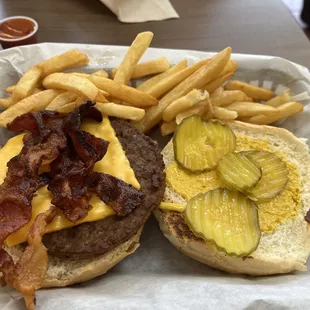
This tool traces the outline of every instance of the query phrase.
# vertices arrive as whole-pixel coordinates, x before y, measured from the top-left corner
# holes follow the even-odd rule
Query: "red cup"
[[[4,19],[0,21],[0,42],[3,48],[4,49],[12,47],[37,43],[37,38],[36,36],[38,28],[38,23],[33,19],[29,17],[23,16],[13,16]]]

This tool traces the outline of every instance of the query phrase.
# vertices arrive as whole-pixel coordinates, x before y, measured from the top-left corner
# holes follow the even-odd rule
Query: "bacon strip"
[[[31,113],[27,113],[17,117],[10,123],[6,126],[9,130],[18,131],[24,131],[26,130],[43,138],[46,136],[44,133],[49,134],[50,132],[50,126],[48,126],[48,123],[53,120],[57,119],[61,115],[55,111],[41,111],[39,112]]]
[[[83,118],[90,118],[98,122],[102,122],[103,118],[101,112],[94,107],[95,103],[95,102],[90,101],[86,101],[85,103],[79,106],[73,111],[69,114],[68,114],[64,120],[64,124],[63,125],[64,131],[68,134],[71,132],[75,132],[79,130],[81,126]]]
[[[52,192],[53,196],[52,203],[62,210],[65,217],[71,221],[75,222],[86,216],[91,207],[89,203],[90,196],[85,185],[85,179],[88,175],[83,162],[76,158],[70,158],[70,151],[68,147],[66,149],[51,165],[51,181],[49,184],[48,189]]]
[[[140,205],[143,198],[143,193],[139,191],[134,187],[111,175],[106,174],[102,173],[94,172],[89,176],[88,183],[89,181],[89,190],[97,194],[100,199],[114,209],[117,215],[121,216],[125,216],[132,212],[136,207]]]
[[[108,142],[95,137],[89,133],[78,130],[85,115],[96,115],[96,109],[92,108],[93,102],[88,102],[82,105],[64,119],[64,130],[70,138],[75,152],[72,152],[72,147],[68,146],[65,152],[56,160],[51,164],[52,179],[48,188],[53,194],[53,198],[52,203],[61,209],[68,220],[75,222],[86,216],[91,207],[89,203],[90,198],[89,191],[96,193],[100,199],[112,207],[118,216],[124,216],[128,214],[141,203],[142,193],[126,183],[110,175],[99,173],[91,173],[96,162],[102,159],[107,150]]]
[[[0,187],[0,269],[7,284],[16,288],[25,298],[27,309],[35,309],[34,292],[41,287],[48,267],[48,258],[47,251],[42,243],[42,239],[46,226],[55,215],[57,206],[62,210],[67,219],[74,222],[79,220],[86,216],[91,207],[89,203],[91,192],[96,193],[103,201],[111,206],[119,216],[125,216],[140,204],[143,194],[128,184],[110,175],[92,172],[95,163],[103,158],[107,150],[109,143],[90,134],[79,130],[84,117],[90,117],[98,121],[102,121],[102,114],[93,107],[95,103],[88,101],[63,119],[57,112],[44,111],[22,115],[8,125],[9,129],[17,131],[27,130],[31,132],[24,136],[24,146],[20,154],[9,161],[7,175],[3,183]],[[52,206],[49,211],[38,215],[30,229],[28,237],[28,245],[19,261],[15,264],[7,252],[1,248],[7,236],[28,223],[31,218],[31,202],[36,189],[48,183],[48,189],[53,193]],[[51,163],[51,173],[39,176],[39,169],[43,162]]]
[[[8,163],[8,171],[5,180],[0,186],[0,246],[2,245],[7,236],[28,223],[31,217],[31,203],[33,196],[36,191],[42,184],[39,174],[39,169],[43,161],[52,161],[59,155],[59,151],[65,147],[66,143],[66,137],[57,132],[57,133],[50,129],[44,129],[40,127],[42,119],[39,112],[32,117],[28,116],[18,118],[7,126],[11,129],[23,130],[25,128],[34,130],[28,136],[27,141],[19,155],[11,159]]]
[[[90,133],[79,130],[83,117],[93,117],[97,120],[102,121],[102,115],[97,109],[93,108],[94,103],[89,101],[80,106],[65,118],[63,128],[70,138],[70,140],[65,150],[51,165],[51,181],[48,188],[53,194],[52,203],[63,211],[66,218],[73,222],[80,220],[86,216],[91,207],[89,203],[90,197],[87,185],[87,178],[97,161],[101,160],[107,151],[109,142],[102,139],[97,138]]]
[[[45,231],[46,226],[50,223],[56,214],[56,207],[52,206],[48,211],[47,211],[38,215],[31,227],[28,236],[28,245],[16,265],[6,251],[2,249],[0,251],[0,266],[7,284],[13,287],[21,293],[25,300],[26,308],[29,310],[33,310],[35,307],[35,291],[41,287],[45,277],[46,272],[48,268],[48,256],[46,247],[42,244],[42,237]]]
[[[28,223],[31,218],[31,202],[34,194],[38,188],[46,184],[49,180],[45,175],[39,176],[39,169],[43,161],[52,161],[58,156],[60,151],[66,146],[66,137],[52,121],[59,116],[55,113],[48,113],[45,111],[41,112],[26,114],[15,119],[12,123],[8,124],[8,129],[18,131],[29,130],[30,132],[24,137],[24,145],[19,155],[11,159],[8,163],[8,171],[5,180],[0,186],[0,246],[2,246],[5,239],[12,233]],[[29,244],[19,262],[15,265],[11,258],[4,249],[0,248],[0,270],[6,283],[14,287],[24,295],[26,303],[28,309],[34,309],[34,291],[39,288],[44,278],[47,268],[47,258],[46,249],[40,246],[42,237],[46,224],[53,216],[55,209],[54,206],[49,213],[39,215],[32,226],[28,238]]]

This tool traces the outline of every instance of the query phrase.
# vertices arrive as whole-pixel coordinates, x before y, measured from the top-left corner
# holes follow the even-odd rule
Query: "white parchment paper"
[[[231,275],[215,270],[184,256],[167,241],[161,232],[155,220],[151,219],[147,223],[142,235],[140,248],[132,255],[119,264],[102,277],[72,287],[41,290],[37,292],[37,309],[59,309],[63,310],[76,309],[217,309],[221,310],[236,309],[258,310],[279,309],[310,309],[310,272],[270,277],[251,277]],[[77,71],[84,72],[93,72],[100,68],[109,69],[118,66],[127,49],[126,47],[73,44],[61,44],[48,43],[0,51],[0,89],[15,84],[22,73],[30,66],[52,56],[73,48],[81,50],[90,56],[91,60],[89,65]],[[273,89],[277,94],[289,86],[294,95],[310,91],[310,75],[308,69],[283,59],[272,57],[235,54],[231,57],[239,63],[239,69],[235,78]],[[212,53],[182,50],[148,49],[142,60],[146,60],[166,55],[173,65],[186,57],[192,63],[200,59],[212,56]],[[310,100],[303,95],[305,110],[302,114],[282,122],[281,126],[289,129],[299,137],[310,138]],[[10,310],[24,309],[24,302],[16,292],[9,288],[0,288],[0,309]],[[6,130],[0,130],[0,144],[4,144],[10,135]],[[151,135],[163,146],[168,141],[155,132]],[[5,96],[4,92],[0,93],[1,98]]]

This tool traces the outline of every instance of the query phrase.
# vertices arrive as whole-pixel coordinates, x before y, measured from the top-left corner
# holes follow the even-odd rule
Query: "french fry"
[[[96,75],[108,78],[109,77],[108,73],[105,70],[101,69],[103,70],[99,70],[91,74],[84,73],[74,72],[68,73],[70,74],[81,77],[85,78],[89,78],[92,75]]]
[[[203,87],[203,89],[209,92],[210,93],[214,92],[217,88],[221,87],[226,81],[234,75],[234,74],[235,73],[231,72],[217,78]]]
[[[96,75],[101,76],[107,78],[109,77],[108,71],[107,73],[106,71],[102,69],[97,71],[93,73],[92,74],[92,75]]]
[[[220,74],[220,76],[223,76],[227,74],[228,73],[236,71],[238,69],[238,65],[237,62],[231,59],[230,59]]]
[[[84,103],[85,102],[85,98],[81,97],[78,97],[75,102],[76,106],[78,106]]]
[[[119,118],[131,120],[139,120],[143,118],[146,110],[142,109],[133,107],[119,105],[112,102],[105,103],[99,102],[95,105],[95,106],[102,114]],[[64,114],[67,114],[71,112],[77,107],[82,104],[85,100],[79,97],[76,101],[72,102],[69,103],[57,109],[56,108],[57,112]]]
[[[202,101],[198,103],[191,108],[180,113],[176,116],[176,122],[178,126],[182,121],[184,119],[190,116],[195,115],[204,115],[204,114],[206,110],[206,102],[204,101]]]
[[[291,91],[288,89],[287,89],[279,95],[265,102],[265,104],[270,106],[277,107],[285,103],[293,101],[292,100]]]
[[[220,95],[224,92],[224,88],[221,86],[219,87],[213,91],[210,95],[210,96],[217,97],[222,96]]]
[[[63,114],[67,114],[70,113],[76,108],[85,102],[85,98],[81,97],[79,97],[74,101],[70,102],[65,105],[62,106],[56,109],[56,111]]]
[[[105,98],[110,95],[106,92],[102,90],[98,89],[98,93],[95,99],[96,101],[105,102],[110,102]],[[76,76],[83,78],[90,79],[91,75],[97,75],[96,72],[92,74],[88,74],[74,72],[69,74]],[[99,73],[98,76],[101,76]],[[102,76],[104,75],[102,72]],[[103,70],[102,70],[102,71],[106,72]]]
[[[5,92],[12,94],[14,91],[16,85],[12,85],[8,87],[5,89]]]
[[[147,93],[156,98],[158,98],[165,94],[192,74],[200,68],[205,65],[209,62],[209,58],[198,62],[193,65],[182,70],[162,80],[155,85],[151,88],[145,91]]]
[[[214,107],[213,116],[214,118],[222,120],[233,120],[237,118],[238,117],[238,113],[235,111],[229,110],[225,108],[219,107]]]
[[[274,116],[278,114],[278,113],[277,109],[270,106],[267,106],[263,104],[250,102],[235,102],[227,106],[224,107],[229,110],[235,111],[237,112],[239,117],[253,116],[256,115],[261,114]]]
[[[172,120],[180,113],[192,107],[197,103],[205,99],[208,95],[209,94],[205,91],[197,90],[198,89],[194,89],[191,91],[186,95],[177,99],[174,101],[164,110],[163,115],[163,120],[167,122],[168,122]]]
[[[13,121],[16,117],[28,112],[44,110],[48,104],[62,92],[61,90],[49,89],[51,90],[45,90],[38,93],[25,98],[17,103],[11,106],[0,114],[0,126],[5,127],[9,122]]]
[[[13,105],[12,97],[8,97],[6,98],[0,99],[0,108],[5,109],[9,108],[12,104]],[[37,94],[37,93],[42,91],[43,89],[35,87],[32,93],[33,94]]]
[[[149,75],[161,73],[166,71],[170,68],[168,60],[166,57],[162,57],[136,65],[132,74],[131,79],[136,79],[144,77]]]
[[[159,123],[162,118],[163,111],[175,100],[183,96],[195,88],[200,89],[209,81],[210,81],[222,71],[230,57],[231,53],[231,48],[229,47],[219,53],[210,60],[207,64],[203,66],[188,77],[179,84],[163,97],[159,102],[158,106],[149,108],[146,112],[145,117],[139,122],[134,123],[135,126],[143,132],[145,132],[149,130]]]
[[[28,70],[27,70],[18,82],[14,89],[12,96],[12,98],[13,104],[27,97],[31,94],[38,83],[39,80],[41,75],[41,70],[36,67],[32,67]]]
[[[72,101],[74,102],[67,103],[67,104],[60,107],[56,109],[57,112],[63,114],[67,114],[71,113],[74,109],[80,105],[79,101]]]
[[[118,83],[112,80],[98,76],[91,76],[90,79],[98,88],[108,92],[110,96],[115,98],[119,100],[128,102],[132,106],[140,108],[144,108],[152,106],[159,104],[158,103],[157,99],[141,91],[131,87],[124,85]]]
[[[142,91],[146,91],[151,88],[162,80],[167,78],[167,77],[171,76],[177,72],[178,72],[186,68],[187,66],[187,59],[185,59],[183,60],[166,71],[151,78],[140,84],[137,88],[137,89]]]
[[[135,79],[144,77],[149,75],[156,74],[164,72],[170,68],[169,63],[167,58],[165,57],[160,57],[149,61],[138,64],[135,65],[134,68],[133,72],[131,76],[131,79]],[[114,78],[118,68],[112,69],[111,76],[113,80]]]
[[[56,72],[60,72],[70,68],[81,66],[87,64],[89,60],[87,55],[76,50],[71,50],[63,54],[59,55],[58,55],[46,60],[41,63],[36,65],[41,71],[42,73],[42,77],[44,77],[51,74]]]
[[[152,40],[153,36],[153,32],[143,32],[139,33],[129,48],[121,64],[120,65],[114,78],[114,81],[118,83],[127,85],[133,73],[134,68],[136,64],[137,64],[144,53],[149,46]]]
[[[6,98],[1,98],[0,101],[0,108],[5,109],[9,108],[12,104],[13,106],[12,97],[8,97]]]
[[[56,89],[60,89],[73,92],[83,97],[91,100],[95,100],[97,96],[99,91],[97,87],[88,79],[77,76],[71,74],[59,73],[53,73],[44,78],[42,83],[45,88],[49,89],[53,88]]]
[[[143,109],[138,108],[129,106],[125,106],[113,103],[113,102],[104,103],[98,102],[95,106],[102,114],[119,118],[131,120],[140,120],[144,117],[145,113],[145,110]]]
[[[90,74],[77,72],[73,72],[69,73],[69,74],[80,77],[85,78],[87,78],[87,80],[90,76]]]
[[[206,119],[211,119],[213,117],[214,109],[214,108],[210,100],[210,98],[208,95],[205,100],[202,102],[205,102],[203,114],[203,118]]]
[[[109,102],[106,98],[106,96],[110,95],[106,92],[100,89],[98,89],[99,91],[97,95],[95,100],[99,102],[103,102],[103,103],[107,102],[105,103]]]
[[[301,103],[297,102],[289,102],[282,104],[276,108],[277,112],[277,114],[273,116],[262,115],[262,114],[243,119],[243,121],[245,121],[254,124],[264,125],[268,125],[273,123],[279,120],[299,113],[303,111],[303,106]]]
[[[44,90],[41,88],[36,87],[33,91],[32,93],[33,94],[31,95],[36,94],[40,92]]]
[[[234,102],[250,101],[251,103],[252,99],[247,96],[246,94],[241,91],[237,90],[234,91],[225,91],[220,95],[219,96],[213,92],[210,97],[211,103],[212,101],[213,106],[219,106],[217,107],[228,105]]]
[[[63,106],[74,101],[78,98],[78,95],[72,92],[68,91],[60,94],[46,107],[46,110],[56,110]]]
[[[235,80],[232,81],[229,81],[225,86],[226,91],[227,90],[239,90],[243,91],[246,95],[252,98],[256,101],[260,101],[261,100],[265,101],[269,100],[274,97],[274,93],[270,90],[252,85],[241,81]]]
[[[176,122],[177,121],[173,120],[169,122],[164,122],[161,126],[161,128],[160,126],[162,136],[165,136],[173,133],[175,130],[177,126]]]

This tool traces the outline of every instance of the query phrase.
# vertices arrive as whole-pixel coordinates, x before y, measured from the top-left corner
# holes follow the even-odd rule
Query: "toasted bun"
[[[138,232],[125,242],[121,244],[106,254],[88,259],[63,259],[49,256],[49,264],[45,279],[43,283],[42,287],[62,287],[90,280],[105,273],[114,266],[121,261],[127,256],[135,252],[135,251],[139,246],[139,240],[143,227],[141,227]],[[24,249],[22,246],[17,246],[10,248],[5,248],[13,258],[16,262],[22,254]]]
[[[286,156],[289,161],[296,164],[299,171],[300,187],[302,190],[300,211],[294,219],[286,221],[274,232],[270,234],[263,233],[258,247],[256,251],[246,258],[237,257],[228,255],[223,251],[218,250],[214,244],[195,237],[184,222],[182,215],[175,212],[156,210],[155,215],[164,234],[175,247],[185,254],[201,262],[218,269],[233,273],[239,273],[251,275],[268,275],[284,273],[288,273],[295,270],[306,271],[306,263],[310,250],[310,235],[308,225],[304,218],[306,213],[310,207],[310,159],[308,146],[306,145],[305,141],[298,139],[291,133],[285,129],[267,126],[259,126],[238,122],[229,123],[236,135],[246,135],[258,139],[267,139],[271,150],[278,150]],[[164,201],[184,203],[185,201],[171,189],[167,187],[165,192]],[[166,166],[174,160],[173,146],[171,140],[163,151],[164,160]]]

